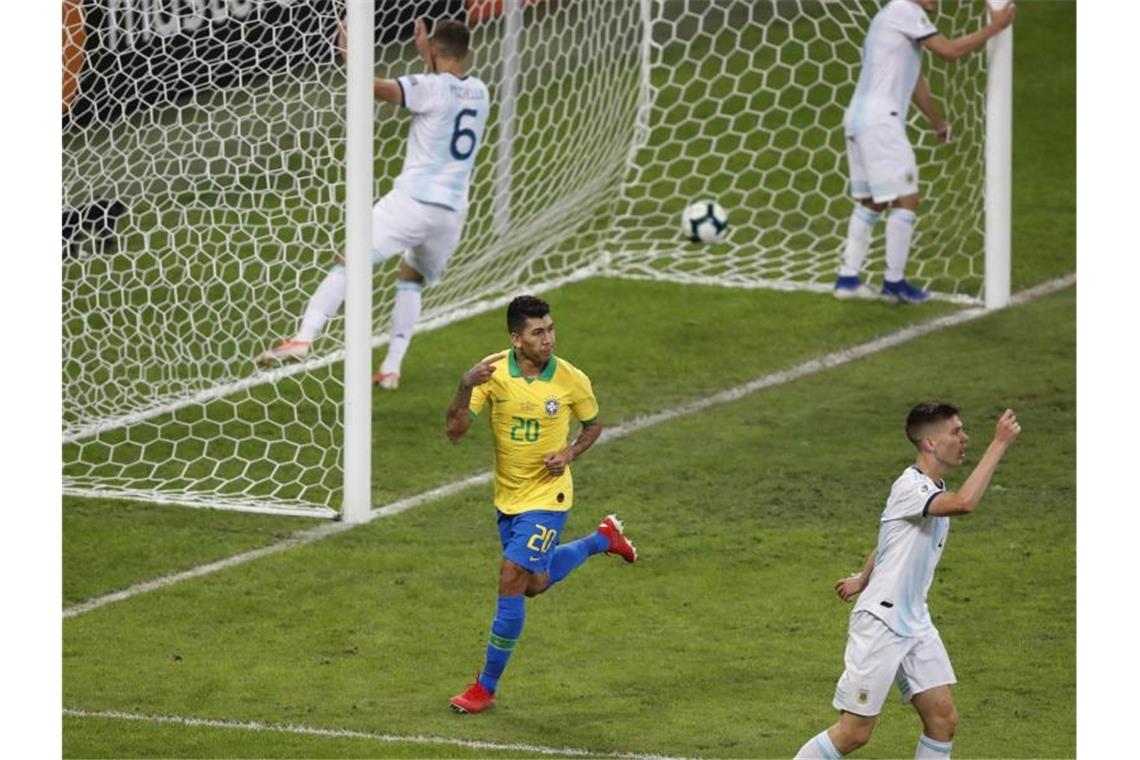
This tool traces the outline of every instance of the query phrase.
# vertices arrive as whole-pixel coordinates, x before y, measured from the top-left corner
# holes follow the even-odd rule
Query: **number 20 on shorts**
[[[540,524],[535,524],[536,532],[532,535],[528,541],[527,546],[530,550],[542,553],[546,553],[557,535],[557,530],[553,529],[548,529]]]

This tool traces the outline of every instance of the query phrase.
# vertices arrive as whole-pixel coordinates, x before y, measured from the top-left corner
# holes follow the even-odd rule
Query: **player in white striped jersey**
[[[423,19],[416,22],[416,45],[431,73],[374,80],[374,98],[405,108],[412,113],[403,168],[391,191],[374,206],[372,224],[372,259],[376,264],[404,251],[398,272],[388,352],[373,380],[388,391],[398,387],[402,362],[421,314],[421,287],[438,282],[459,243],[468,208],[468,186],[490,108],[488,89],[480,79],[466,74],[464,62],[469,50],[469,31],[463,23],[450,20],[438,21],[430,39]],[[343,302],[346,288],[343,258],[339,259],[308,303],[297,335],[260,354],[257,360],[263,366],[306,358],[311,344]]]
[[[891,207],[886,226],[886,269],[880,295],[893,301],[915,303],[925,300],[928,293],[906,281],[904,276],[919,202],[917,165],[905,128],[909,102],[913,99],[942,143],[950,141],[950,126],[939,111],[921,69],[923,47],[949,62],[979,49],[988,39],[1013,23],[1015,12],[1013,1],[1001,9],[990,7],[991,21],[976,32],[952,40],[940,35],[926,14],[935,10],[939,0],[892,0],[873,17],[864,42],[859,80],[844,119],[852,195],[857,202],[849,222],[843,258],[833,292],[837,298],[873,297],[875,292],[863,284],[859,274],[865,260],[875,225],[886,208]]]
[[[923,731],[916,749],[916,758],[949,758],[958,718],[950,687],[956,680],[944,645],[931,619],[925,600],[949,530],[950,517],[974,512],[1005,452],[1021,432],[1013,411],[1006,410],[996,425],[994,438],[959,491],[947,491],[942,475],[963,461],[968,439],[957,408],[949,404],[921,404],[911,409],[906,422],[906,435],[917,450],[916,461],[893,484],[880,520],[878,543],[861,572],[836,582],[836,594],[845,601],[861,595],[851,614],[844,672],[838,682],[832,706],[841,712],[837,722],[805,743],[795,758],[839,758],[867,744],[892,682],[897,684],[904,700],[912,703],[923,721]]]

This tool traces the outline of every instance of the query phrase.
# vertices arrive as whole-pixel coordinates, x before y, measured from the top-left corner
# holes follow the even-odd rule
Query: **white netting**
[[[618,207],[611,270],[626,276],[747,286],[830,289],[835,277],[851,207],[841,120],[859,74],[860,50],[869,24],[881,2],[720,2],[672,0],[653,4],[648,140],[637,149]],[[937,148],[920,114],[912,108],[910,134],[915,145],[924,200],[907,274],[908,278],[943,295],[978,301],[982,289],[984,140],[984,55],[978,54],[948,67],[927,54],[926,77],[954,128],[954,143]],[[725,243],[707,247],[681,245],[674,230],[685,203],[708,197],[728,208],[733,229]],[[983,3],[943,3],[934,20],[942,34],[952,37],[977,28],[985,20]],[[883,228],[879,228],[868,260],[872,277],[883,268]]]
[[[309,363],[261,375],[251,360],[276,337],[292,335],[309,296],[343,247],[344,72],[333,45],[344,0],[86,0],[84,24],[75,24],[75,2],[65,0],[63,159],[64,480],[66,492],[204,505],[328,511],[339,506],[341,479],[340,317],[329,324]],[[475,172],[465,238],[441,285],[425,290],[424,318],[439,324],[510,294],[594,272],[751,286],[826,288],[832,282],[849,210],[840,122],[857,74],[858,52],[876,3],[589,0],[528,3],[520,15],[510,154],[501,153],[505,18],[491,12],[472,26],[473,70],[490,85],[495,103]],[[956,130],[953,147],[933,149],[926,137],[916,145],[925,198],[908,277],[945,294],[977,298],[981,291],[981,231],[983,59],[977,56],[950,69],[927,63],[927,77]],[[390,77],[422,69],[408,34],[417,15],[463,15],[460,1],[378,2],[377,75]],[[400,169],[407,116],[384,104],[376,108],[376,197],[387,191]],[[678,220],[686,203],[708,196],[730,209],[728,241],[701,248],[682,241]],[[981,5],[947,3],[935,23],[948,35],[977,27]],[[391,307],[391,270],[376,273],[375,332],[381,341]],[[869,261],[881,262],[881,235]]]

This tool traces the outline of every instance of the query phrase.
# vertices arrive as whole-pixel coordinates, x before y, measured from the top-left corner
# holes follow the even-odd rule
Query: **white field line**
[[[360,739],[384,743],[403,743],[452,746],[474,749],[513,752],[525,752],[554,756],[577,757],[587,756],[636,760],[683,760],[667,756],[637,753],[615,753],[568,747],[555,747],[517,743],[505,743],[419,735],[395,735],[348,729],[330,729],[296,725],[172,716],[159,716],[111,711],[92,711],[64,708],[63,715],[75,717],[126,720],[160,724],[172,724],[190,727],[201,727],[242,730],[263,733],[279,733],[316,736],[328,738],[343,738]]]
[[[731,275],[717,276],[708,276],[679,272],[645,272],[634,268],[603,272],[604,276],[630,280],[657,282],[665,281],[689,285],[702,285],[734,289],[755,290],[771,290],[785,292],[807,292],[830,295],[833,291],[833,282],[806,282],[791,280],[762,280],[744,279],[734,280]],[[981,306],[983,302],[980,298],[962,294],[929,291],[930,300],[966,306]],[[869,300],[876,300],[876,296],[871,296]]]
[[[199,496],[195,498],[182,498],[151,490],[132,489],[118,490],[98,487],[94,488],[73,487],[68,485],[69,479],[64,477],[63,495],[87,498],[108,499],[178,506],[199,509],[220,509],[239,510],[244,512],[285,516],[336,518],[341,514],[332,508],[320,506],[276,504],[248,497],[239,497],[238,501],[231,499],[214,499],[207,496]]]
[[[638,431],[744,397],[759,390],[790,382],[885,350],[937,331],[977,319],[991,313],[980,307],[958,312],[907,327],[877,339],[806,361],[794,367],[761,376],[745,383],[673,408],[631,420],[604,431],[597,445],[617,440]],[[373,509],[365,521],[351,524],[337,522],[300,532],[275,544],[139,584],[65,608],[62,615],[65,619],[85,613],[103,606],[293,548],[320,540],[381,517],[388,517],[491,481],[492,471],[486,471]],[[1077,275],[1071,274],[1019,293],[1011,299],[1011,305],[1018,305],[1075,285]]]
[[[250,561],[273,555],[295,547],[318,541],[381,517],[393,516],[425,503],[444,498],[473,486],[488,483],[493,479],[490,470],[431,489],[372,510],[366,520],[358,523],[330,522],[295,534],[276,543],[192,568],[185,571],[136,584],[125,589],[79,603],[63,610],[63,618],[68,618],[80,615],[103,606],[191,579],[200,577]]]

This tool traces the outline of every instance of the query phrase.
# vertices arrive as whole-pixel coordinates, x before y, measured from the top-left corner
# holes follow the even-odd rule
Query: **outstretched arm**
[[[1021,432],[1021,428],[1013,412],[1007,409],[997,423],[994,438],[964,484],[957,492],[948,491],[935,495],[929,506],[928,514],[939,516],[967,514],[974,511],[988,485],[997,465],[1008,448]]]
[[[840,599],[849,603],[854,597],[865,589],[871,576],[875,562],[876,550],[872,550],[866,559],[864,567],[861,572],[840,580],[836,582],[835,590]]]
[[[925,116],[937,136],[938,142],[943,143],[949,142],[951,137],[950,126],[943,117],[939,110],[930,90],[929,84],[924,76],[920,74],[915,87],[913,98],[916,105]]]
[[[1012,24],[1016,12],[1014,2],[1010,1],[1006,6],[997,10],[993,5],[989,5],[990,19],[988,24],[975,32],[957,38],[949,39],[941,35],[935,35],[924,40],[922,44],[929,50],[944,60],[953,61],[970,54],[980,48],[988,40]]]
[[[506,353],[500,353],[486,357],[463,374],[458,388],[446,413],[446,432],[449,439],[453,442],[457,442],[467,431],[471,426],[471,419],[469,413],[471,396],[473,388],[490,380],[494,370],[493,364],[504,357]]]

